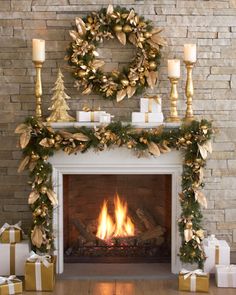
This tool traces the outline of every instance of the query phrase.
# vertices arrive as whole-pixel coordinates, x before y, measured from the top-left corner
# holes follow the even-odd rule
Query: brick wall
[[[219,128],[219,132],[214,141],[214,151],[208,163],[206,174],[206,191],[209,207],[204,212],[206,228],[211,232],[216,232],[220,238],[226,238],[236,251],[236,160],[235,156],[236,130],[236,9],[236,0],[203,1],[159,0],[153,1],[117,0],[112,3],[134,8],[137,12],[152,20],[156,26],[165,28],[164,34],[168,41],[169,46],[163,51],[163,60],[160,71],[160,81],[156,91],[162,95],[164,102],[164,110],[166,115],[168,108],[168,99],[169,83],[167,79],[166,59],[176,57],[182,60],[183,52],[183,44],[192,42],[198,44],[198,62],[194,72],[194,83],[195,88],[194,105],[195,112],[199,119],[203,117],[214,121],[214,125]],[[17,140],[13,132],[17,124],[23,121],[25,117],[34,114],[34,70],[31,60],[31,38],[41,38],[46,39],[46,61],[43,68],[43,107],[45,116],[50,100],[50,93],[58,66],[64,68],[65,64],[63,60],[65,49],[69,41],[68,31],[76,16],[83,16],[90,11],[106,7],[110,1],[102,0],[21,0],[1,0],[0,5],[0,154],[0,224],[5,221],[12,222],[23,220],[24,228],[28,228],[31,218],[27,204],[28,191],[29,191],[27,174],[16,175],[17,166],[22,153],[16,147]],[[130,120],[131,111],[138,110],[138,99],[126,100],[119,104],[102,100],[92,95],[88,98],[80,95],[73,87],[73,81],[68,73],[64,69],[66,85],[72,98],[70,105],[73,112],[82,107],[86,103],[92,107],[100,106],[113,114],[118,118],[124,120]],[[125,63],[132,54],[132,48],[123,48],[117,43],[109,42],[100,49],[100,56],[106,60],[107,67],[118,66],[118,62]],[[179,89],[180,95],[179,107],[181,116],[185,110],[184,93],[185,70],[182,66],[182,78]]]

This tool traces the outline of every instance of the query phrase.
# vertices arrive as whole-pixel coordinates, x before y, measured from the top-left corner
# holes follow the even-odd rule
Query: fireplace
[[[58,257],[57,268],[57,273],[62,273],[64,268],[64,264],[70,257],[79,263],[83,260],[95,262],[96,259],[108,262],[116,257],[117,262],[122,262],[121,260],[128,262],[145,261],[158,261],[171,259],[171,269],[174,274],[180,269],[180,262],[178,256],[178,251],[180,244],[180,240],[177,221],[180,214],[180,208],[178,198],[178,194],[181,190],[182,159],[181,153],[177,151],[173,151],[156,158],[152,157],[138,158],[127,149],[119,148],[120,149],[109,150],[101,152],[88,151],[87,153],[78,155],[68,155],[61,151],[54,154],[50,159],[53,169],[53,181],[54,189],[58,196],[59,205],[54,211],[53,225],[55,234],[55,253]],[[160,250],[162,245],[149,245],[145,244],[143,248],[136,247],[138,242],[132,237],[119,237],[117,243],[122,242],[121,246],[126,246],[130,239],[136,252],[132,257],[131,252],[132,247],[126,252],[126,256],[122,258],[123,252],[118,248],[118,254],[111,256],[103,254],[98,257],[91,257],[84,252],[83,255],[70,255],[71,247],[73,241],[78,243],[78,223],[71,226],[66,218],[66,210],[75,210],[75,214],[83,225],[92,227],[92,223],[95,222],[95,229],[92,230],[93,236],[97,231],[96,225],[104,200],[107,200],[107,207],[109,215],[115,224],[114,211],[114,198],[118,192],[122,203],[127,202],[128,214],[136,227],[135,235],[138,239],[140,234],[145,234],[146,228],[143,232],[135,222],[141,222],[137,218],[137,209],[143,210],[145,215],[150,215],[151,221],[154,217],[154,227],[160,226],[161,232],[160,236],[157,240],[157,244],[164,238],[165,251],[165,255],[160,256]],[[152,253],[151,248],[154,248],[154,255],[143,255],[137,252],[143,249]],[[91,188],[100,193],[96,197],[96,210],[94,210],[94,198]],[[137,198],[140,202],[138,205],[134,206],[133,192],[137,193]],[[65,198],[72,198],[71,202],[76,199],[76,206],[69,205]],[[94,211],[92,217],[85,215],[85,211],[89,212]],[[151,186],[150,182],[161,185],[154,185],[148,192],[147,187]],[[161,198],[161,203],[158,204],[161,192],[166,191]],[[144,191],[146,194],[144,203],[141,202]],[[106,248],[112,239],[104,241]],[[165,208],[165,215],[160,209],[162,204]],[[111,185],[109,186],[107,182],[103,182],[109,178]],[[83,209],[86,203],[87,209]],[[68,249],[67,256],[64,254]],[[79,249],[85,250],[85,248],[76,248]],[[88,183],[86,188],[84,183]],[[98,183],[103,184],[98,187]],[[157,211],[153,211],[155,206]],[[114,246],[111,251],[115,251]],[[87,191],[86,196],[83,192]],[[75,217],[72,222],[76,221]]]
[[[64,262],[71,262],[170,262],[171,258],[171,174],[121,174],[111,175],[103,174],[97,175],[92,174],[88,175],[63,175],[64,239]]]

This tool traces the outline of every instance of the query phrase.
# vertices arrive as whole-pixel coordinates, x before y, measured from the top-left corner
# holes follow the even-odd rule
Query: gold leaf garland
[[[160,36],[162,29],[152,27],[151,22],[138,15],[133,9],[128,10],[121,7],[114,7],[110,4],[107,9],[102,9],[97,12],[93,12],[83,19],[77,17],[75,21],[76,25],[75,29],[68,31],[72,40],[67,51],[66,59],[71,67],[73,75],[76,80],[75,84],[78,90],[81,90],[84,95],[89,94],[92,92],[99,94],[108,99],[116,99],[118,103],[126,97],[131,98],[138,90],[140,94],[147,86],[152,88],[156,85],[158,76],[157,71],[160,59],[160,51],[162,47],[166,45],[165,39]],[[108,40],[116,38],[124,46],[129,42],[137,48],[136,55],[128,66],[120,71],[116,70],[111,73],[103,73],[102,68],[105,62],[97,59],[98,54],[96,50],[97,46],[105,40]]]

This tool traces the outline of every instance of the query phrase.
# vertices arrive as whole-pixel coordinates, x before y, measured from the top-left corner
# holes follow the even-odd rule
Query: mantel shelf
[[[87,127],[98,127],[103,125],[105,125],[98,122],[54,122],[49,124],[55,129],[59,129],[77,127],[77,128],[80,127],[84,126]],[[181,124],[181,122],[177,123],[168,122],[158,123],[138,123],[126,122],[122,122],[123,125],[128,125],[129,123],[132,127],[137,128],[141,128],[145,129],[156,128],[160,126],[163,126],[169,128],[176,128],[180,126]]]

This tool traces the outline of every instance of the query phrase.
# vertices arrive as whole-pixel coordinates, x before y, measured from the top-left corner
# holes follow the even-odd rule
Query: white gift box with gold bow
[[[100,117],[102,114],[106,114],[106,112],[104,111],[77,111],[76,113],[76,117],[78,122],[98,122],[100,121]]]
[[[156,96],[157,97],[144,98],[140,98],[140,111],[143,113],[147,113],[145,112],[152,113],[161,113],[162,111],[162,102],[160,97]]]
[[[132,122],[135,123],[162,123],[164,119],[163,114],[161,113],[148,113],[136,112],[132,112]]]
[[[230,264],[230,248],[228,244],[225,240],[220,240],[216,239],[212,240],[210,236],[209,238],[203,240],[203,245],[206,256],[206,260],[204,264],[204,271],[207,272],[211,273],[215,273],[215,266],[219,264],[229,266]]]
[[[5,276],[12,275],[16,275],[20,276],[24,275],[24,270],[25,262],[29,255],[30,251],[29,246],[29,242],[27,241],[22,241],[21,243],[11,244],[0,244],[0,275]]]
[[[223,265],[217,265],[216,268],[216,272],[215,276],[217,287],[221,287],[236,288],[236,265],[231,265],[227,266]]]

